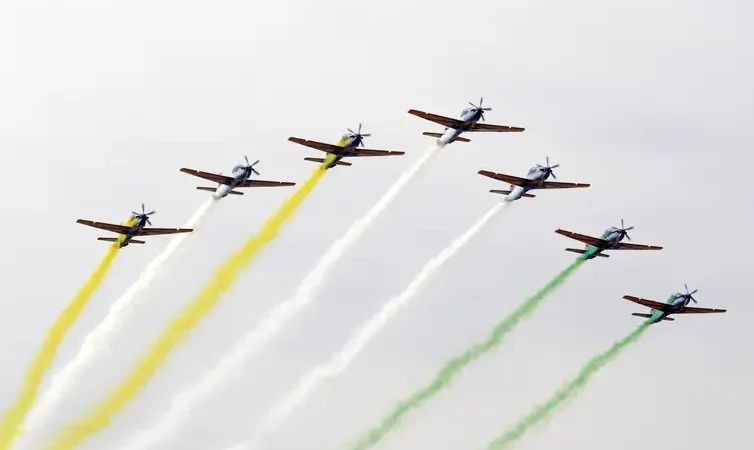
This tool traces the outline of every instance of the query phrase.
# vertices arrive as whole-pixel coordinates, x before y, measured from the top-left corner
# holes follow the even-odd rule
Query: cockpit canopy
[[[476,112],[476,108],[470,107],[468,107],[464,109],[461,114],[463,116]]]
[[[356,136],[350,133],[345,133],[341,138],[341,140],[347,140],[355,137]]]

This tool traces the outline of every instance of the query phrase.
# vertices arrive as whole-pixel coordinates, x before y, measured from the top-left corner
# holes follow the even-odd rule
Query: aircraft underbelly
[[[221,198],[227,196],[230,191],[231,191],[231,187],[227,185],[220,185],[217,189],[215,195],[216,198]]]

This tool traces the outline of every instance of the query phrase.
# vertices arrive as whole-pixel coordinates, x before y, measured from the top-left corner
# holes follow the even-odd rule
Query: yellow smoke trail
[[[59,348],[67,334],[75,323],[92,296],[96,291],[107,274],[119,250],[119,246],[116,244],[111,246],[103,260],[92,274],[87,282],[79,291],[76,296],[63,311],[47,333],[41,349],[27,371],[22,389],[14,406],[6,413],[0,428],[0,450],[6,450],[11,448],[15,440],[21,432],[20,426],[36,400],[40,386],[46,373],[51,367]]]
[[[139,394],[167,358],[171,352],[212,309],[219,301],[222,294],[233,286],[241,270],[248,266],[262,249],[277,236],[282,227],[295,213],[299,207],[321,180],[325,172],[324,166],[320,166],[291,198],[286,201],[281,207],[263,226],[260,232],[250,239],[217,270],[213,278],[194,301],[188,305],[182,315],[172,321],[150,350],[120,387],[113,393],[88,417],[67,427],[50,448],[57,450],[70,450],[92,435],[107,427],[114,416]]]

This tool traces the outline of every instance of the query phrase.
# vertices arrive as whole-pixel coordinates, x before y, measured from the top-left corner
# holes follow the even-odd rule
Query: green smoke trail
[[[532,314],[542,302],[546,298],[570,277],[585,261],[585,255],[580,257],[550,281],[536,293],[528,299],[511,314],[495,326],[490,336],[483,342],[475,345],[451,360],[444,365],[431,383],[415,392],[406,400],[402,402],[388,415],[381,422],[379,426],[368,432],[352,449],[356,450],[362,450],[372,447],[380,441],[394,428],[399,425],[402,418],[411,411],[419,407],[428,400],[450,385],[462,370],[476,360],[500,345],[508,333],[523,319]]]
[[[617,357],[625,348],[639,339],[650,325],[649,321],[645,321],[640,326],[627,336],[616,342],[606,351],[592,358],[581,370],[576,377],[561,387],[550,399],[534,408],[529,414],[489,444],[487,450],[502,450],[510,447],[518,442],[530,429],[546,420],[557,410],[565,406],[566,402],[576,397],[586,386],[592,376],[608,363]]]

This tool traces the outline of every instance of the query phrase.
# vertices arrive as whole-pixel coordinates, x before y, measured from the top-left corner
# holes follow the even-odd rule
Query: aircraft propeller
[[[693,303],[697,303],[697,302],[693,297],[692,295],[699,291],[696,289],[691,292],[689,292],[687,284],[684,284],[684,285],[686,292],[687,293],[682,296],[687,299],[687,304],[689,300],[695,302]]]
[[[628,234],[627,231],[628,231],[634,228],[633,226],[627,228],[624,226],[624,222],[622,218],[621,221],[621,228],[618,229],[619,232],[630,241],[631,239]]]
[[[558,167],[561,165],[557,164],[550,166],[549,163],[549,157],[546,157],[546,164],[544,168],[546,173],[550,175],[554,179],[556,179],[553,169]]]
[[[359,140],[359,145],[364,148],[363,139],[364,137],[368,137],[372,135],[369,133],[361,134],[362,123],[359,123],[358,131],[356,132],[355,132],[349,128],[346,130],[350,133],[357,139]]]
[[[252,172],[258,174],[256,175],[261,175],[258,171],[254,169],[254,166],[260,162],[260,160],[255,161],[253,164],[249,164],[249,161],[247,156],[245,154],[245,158],[247,166],[251,171]]]
[[[145,206],[142,202],[141,207],[142,205],[142,213],[139,213],[132,211],[133,216],[142,219],[142,218],[146,219],[146,223],[150,225],[151,225],[151,222],[148,216],[149,216],[157,212],[153,210],[153,211],[146,213],[145,210]]]
[[[472,107],[476,108],[478,111],[482,111],[481,112],[480,120],[485,121],[484,115],[484,111],[489,111],[492,109],[490,108],[482,108],[483,98],[484,97],[480,97],[480,101],[478,106],[470,102],[469,103]]]

